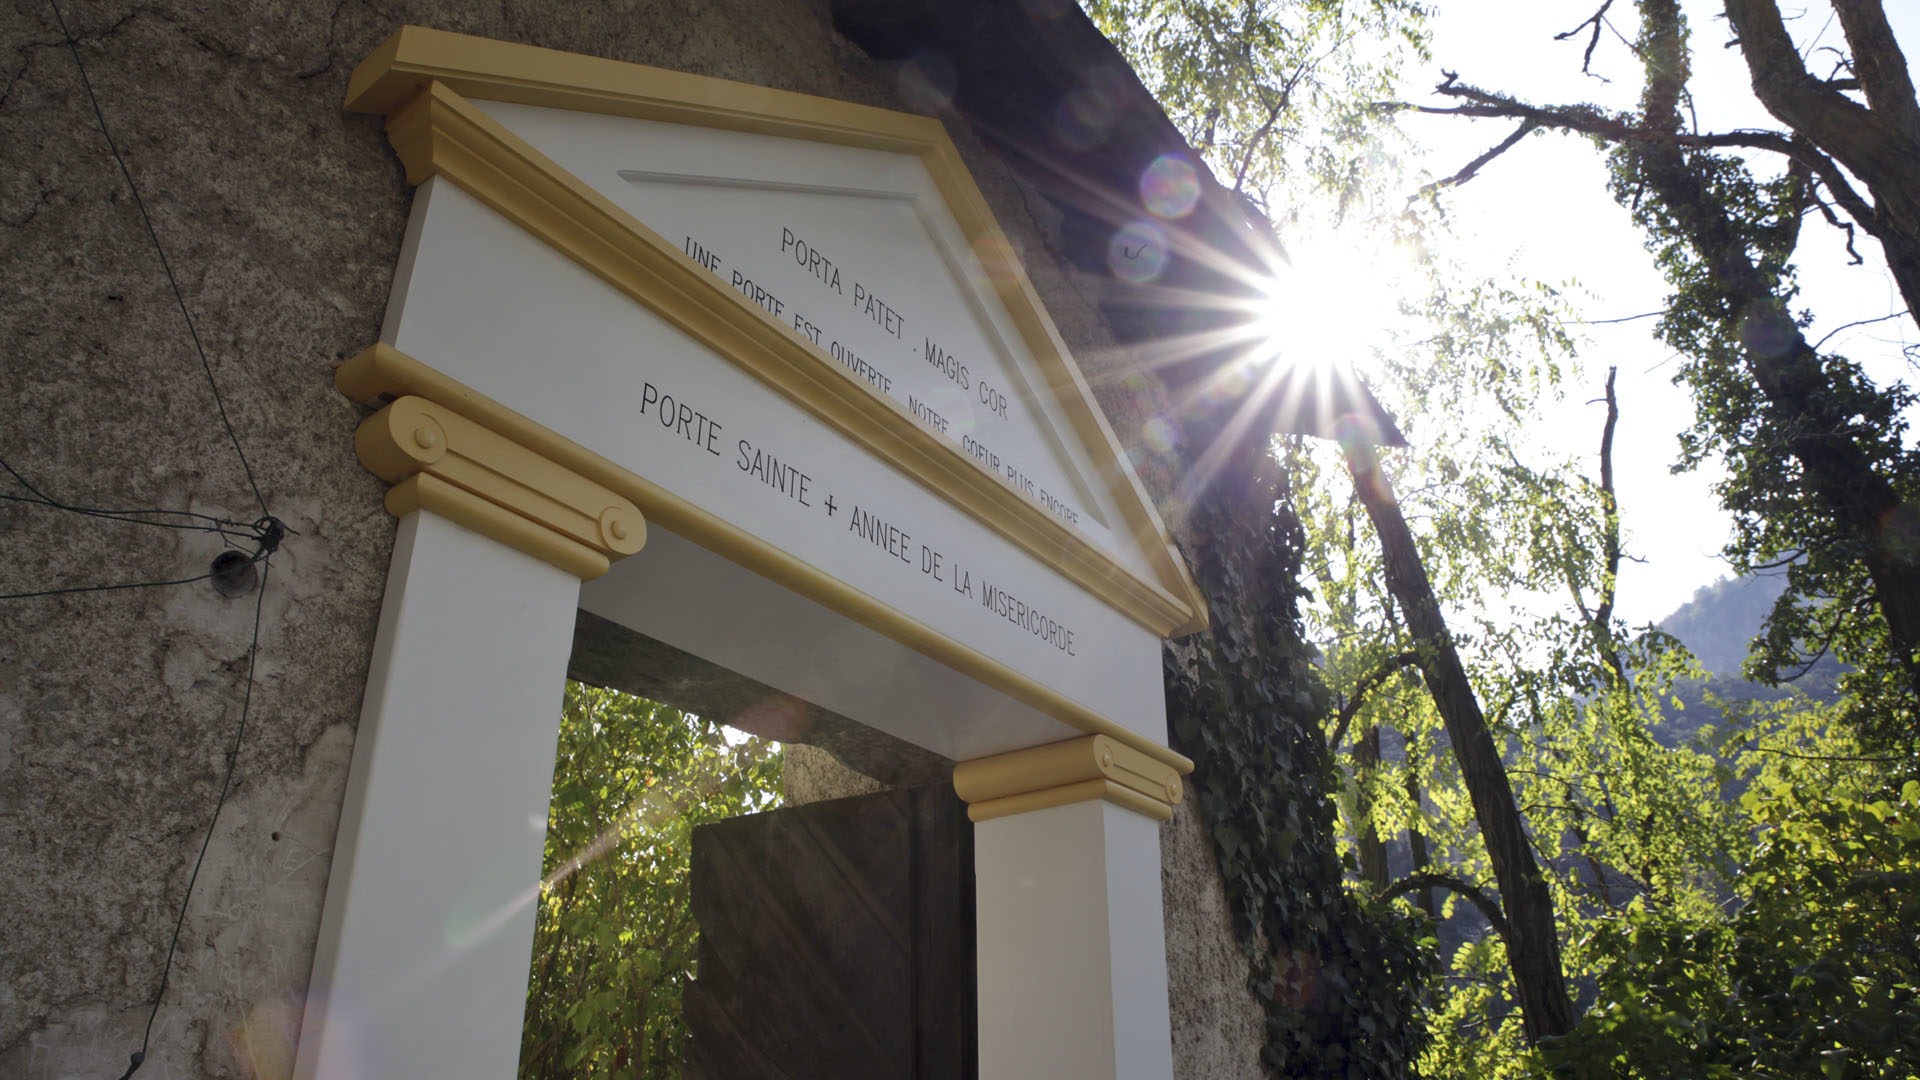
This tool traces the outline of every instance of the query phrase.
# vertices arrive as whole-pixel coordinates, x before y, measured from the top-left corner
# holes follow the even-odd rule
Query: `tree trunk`
[[[1408,833],[1413,872],[1417,873],[1429,868],[1430,854],[1426,835],[1416,826],[1410,826]],[[1415,897],[1419,907],[1432,919],[1438,919],[1438,909],[1434,892],[1430,887],[1416,890]],[[1416,770],[1412,768],[1410,759],[1406,784],[1408,794],[1417,811],[1423,807],[1423,796]]]
[[[1373,819],[1373,802],[1371,788],[1381,757],[1381,728],[1374,724],[1356,742],[1354,755],[1356,791],[1355,814],[1356,841],[1360,878],[1375,886],[1376,895],[1387,888],[1389,880],[1386,849]]]
[[[1756,96],[1775,117],[1844,166],[1865,184],[1874,204],[1849,206],[1849,212],[1882,244],[1890,270],[1916,322],[1920,322],[1920,108],[1907,64],[1878,0],[1837,0],[1833,5],[1852,55],[1853,72],[1868,104],[1860,104],[1807,70],[1773,0],[1725,0],[1725,12],[1737,36]]]
[[[1354,442],[1346,447],[1347,461],[1359,497],[1380,536],[1387,582],[1421,654],[1420,668],[1443,722],[1461,769],[1492,864],[1508,927],[1505,943],[1529,1042],[1567,1033],[1574,1024],[1573,1008],[1565,985],[1551,893],[1535,861],[1502,759],[1453,643],[1411,533],[1371,446]]]
[[[1744,359],[1757,387],[1766,398],[1816,501],[1845,533],[1870,580],[1873,598],[1887,623],[1890,646],[1916,693],[1920,695],[1920,565],[1913,552],[1886,531],[1897,527],[1903,500],[1856,440],[1856,419],[1824,373],[1819,357],[1789,313],[1786,301],[1751,255],[1746,235],[1734,225],[1733,212],[1710,192],[1698,168],[1674,144],[1640,143],[1629,146],[1641,176],[1706,266],[1729,323],[1744,321],[1746,346]],[[1852,169],[1863,139],[1914,164],[1884,177],[1875,190],[1883,223],[1890,214],[1910,243],[1920,236],[1920,146],[1905,125],[1884,122],[1830,88],[1814,86],[1795,55],[1796,79],[1778,54],[1784,31],[1771,0],[1728,0],[1727,7],[1763,101],[1776,115],[1821,144]],[[1677,0],[1641,0],[1650,75],[1644,101],[1647,124],[1660,129],[1680,130],[1686,44]],[[1900,286],[1920,319],[1920,276]],[[1896,244],[1886,251],[1897,262]]]

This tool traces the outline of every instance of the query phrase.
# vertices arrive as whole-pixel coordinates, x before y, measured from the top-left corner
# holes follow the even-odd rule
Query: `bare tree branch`
[[[1592,628],[1603,659],[1624,688],[1628,685],[1628,677],[1612,635],[1611,619],[1615,604],[1617,584],[1622,555],[1613,463],[1613,444],[1619,416],[1619,410],[1615,390],[1617,367],[1610,367],[1605,387],[1606,418],[1603,428],[1600,450],[1601,495],[1603,516],[1603,549],[1605,565],[1600,598],[1593,615]]]
[[[1496,933],[1511,944],[1507,922],[1498,902],[1484,891],[1460,878],[1444,873],[1424,871],[1411,874],[1392,885],[1381,894],[1381,900],[1387,901],[1417,890],[1436,888],[1446,888],[1472,903],[1482,914]]]
[[[1623,317],[1589,320],[1570,320],[1573,325],[1600,325],[1624,323],[1667,314],[1666,308],[1654,311]]]
[[[1458,186],[1472,179],[1481,168],[1512,147],[1531,132],[1540,126],[1531,120],[1523,120],[1519,127],[1503,141],[1474,159],[1452,176],[1422,186],[1408,201],[1412,202],[1443,187]]]
[[[1855,246],[1856,237],[1854,224],[1841,221],[1827,202],[1819,198],[1816,191],[1809,195],[1811,203],[1818,210],[1829,225],[1844,232],[1846,236],[1845,248],[1850,258],[1850,265],[1863,265],[1864,259]]]
[[[1686,132],[1678,123],[1642,124],[1625,117],[1607,113],[1591,105],[1536,106],[1458,82],[1457,72],[1445,72],[1446,78],[1434,89],[1439,95],[1467,100],[1467,105],[1437,106],[1406,102],[1381,102],[1376,107],[1385,110],[1530,121],[1537,127],[1574,132],[1616,142],[1634,142],[1669,145],[1692,149],[1753,149],[1769,151],[1802,162],[1818,176],[1836,202],[1871,234],[1883,239],[1885,230],[1877,212],[1855,189],[1835,161],[1808,140],[1765,130],[1747,129],[1705,134]]]
[[[1585,21],[1572,29],[1554,36],[1554,40],[1563,41],[1578,35],[1581,30],[1591,25],[1592,31],[1583,55],[1582,72],[1591,76],[1590,65],[1602,31],[1604,16],[1614,0],[1606,0],[1599,9]]]
[[[1907,317],[1913,313],[1907,310],[1900,310],[1883,316],[1855,321],[1843,324],[1830,331],[1815,343],[1813,347],[1817,351],[1831,338],[1842,331],[1856,327]]]
[[[1329,750],[1337,750],[1349,724],[1364,705],[1366,697],[1398,671],[1408,667],[1418,666],[1422,656],[1416,651],[1409,650],[1394,655],[1385,659],[1380,665],[1357,681],[1351,694],[1342,709],[1335,729],[1328,743]]]

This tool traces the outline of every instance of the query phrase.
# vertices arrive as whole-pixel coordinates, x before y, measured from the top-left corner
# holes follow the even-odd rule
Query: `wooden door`
[[[683,1012],[690,1030],[684,1080],[976,1080],[973,829],[950,784],[834,800],[734,819],[695,829],[692,856],[692,905],[701,929],[698,976],[685,991]]]

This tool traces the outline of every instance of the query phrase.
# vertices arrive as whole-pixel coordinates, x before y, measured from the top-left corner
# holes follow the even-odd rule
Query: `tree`
[[[1569,1037],[1547,1046],[1541,1065],[1551,1075],[1571,1078],[1804,1076],[1892,1079],[1910,1077],[1920,1056],[1920,939],[1913,930],[1920,912],[1920,780],[1889,783],[1873,763],[1845,753],[1845,740],[1817,736],[1793,741],[1814,755],[1775,759],[1740,802],[1755,839],[1738,877],[1730,917],[1638,906],[1596,928],[1590,947],[1607,958],[1600,972],[1598,1003]]]
[[[1565,1034],[1575,1021],[1570,985],[1594,974],[1592,950],[1572,948],[1593,925],[1639,897],[1668,909],[1708,910],[1729,836],[1714,764],[1706,753],[1657,745],[1651,733],[1685,665],[1672,640],[1656,632],[1630,632],[1612,617],[1622,547],[1611,481],[1610,448],[1618,410],[1608,378],[1597,483],[1579,474],[1571,462],[1523,463],[1541,452],[1513,442],[1515,420],[1496,409],[1459,409],[1463,373],[1444,357],[1414,352],[1405,386],[1436,379],[1435,396],[1409,395],[1409,430],[1420,452],[1397,465],[1412,494],[1404,509],[1377,485],[1383,463],[1345,452],[1356,479],[1353,498],[1379,525],[1373,533],[1352,528],[1353,508],[1328,485],[1303,484],[1321,495],[1304,506],[1318,553],[1314,583],[1321,602],[1309,615],[1318,638],[1329,643],[1328,677],[1345,702],[1330,739],[1338,745],[1350,720],[1377,734],[1381,725],[1399,730],[1405,750],[1399,763],[1387,763],[1363,740],[1355,753],[1356,785],[1374,785],[1375,798],[1356,799],[1355,832],[1403,828],[1420,846],[1409,873],[1383,890],[1387,898],[1439,887],[1476,906],[1494,936],[1456,954],[1438,1007],[1427,1068],[1438,1074],[1491,1075],[1520,1061],[1522,1045]],[[1550,981],[1562,1004],[1562,1027],[1542,1031],[1537,987]],[[1508,1040],[1507,1000],[1518,1001],[1527,1038]],[[1513,845],[1504,857],[1530,875],[1518,888],[1501,872],[1499,844]],[[1470,632],[1450,633],[1433,615],[1444,601]],[[1452,670],[1434,673],[1432,639],[1458,644],[1441,655]],[[1553,962],[1514,955],[1545,942]],[[1392,677],[1407,668],[1421,673],[1426,689]],[[1430,755],[1450,746],[1454,766],[1438,769]],[[1516,596],[1527,597],[1534,613],[1502,606]],[[1305,475],[1328,466],[1295,462]],[[1467,1025],[1478,1034],[1471,1042],[1456,1036]],[[1429,606],[1423,626],[1415,603]]]
[[[680,1015],[681,991],[694,972],[698,929],[691,916],[688,882],[692,827],[768,807],[778,795],[781,760],[771,744],[754,737],[733,744],[720,724],[625,694],[569,682],[565,697],[536,926],[519,1075],[525,1080],[594,1077],[672,1080],[680,1076],[684,1030]]]
[[[1855,228],[1879,242],[1886,266],[1908,304],[1907,317],[1920,323],[1920,112],[1906,62],[1877,0],[1833,0],[1847,44],[1829,78],[1810,73],[1773,0],[1725,0],[1724,12],[1759,99],[1783,127],[1772,131],[1702,132],[1689,122],[1691,34],[1676,0],[1641,0],[1636,54],[1644,86],[1638,110],[1618,114],[1586,104],[1535,105],[1449,77],[1435,91],[1462,104],[1414,107],[1422,111],[1517,120],[1519,129],[1476,166],[1540,129],[1576,132],[1610,148],[1614,195],[1631,208],[1674,291],[1657,332],[1686,357],[1678,378],[1692,390],[1699,417],[1683,440],[1683,465],[1722,455],[1732,472],[1719,491],[1738,528],[1727,552],[1737,571],[1786,565],[1790,587],[1775,606],[1753,670],[1765,680],[1780,680],[1830,648],[1855,666],[1853,721],[1883,740],[1920,738],[1920,508],[1920,458],[1902,444],[1912,393],[1903,385],[1877,386],[1855,361],[1807,340],[1808,315],[1792,311],[1802,221],[1814,213],[1853,236]],[[1591,26],[1587,63],[1600,41],[1609,3],[1569,35]]]
[[[1297,194],[1316,189],[1335,195],[1343,218],[1349,209],[1376,206],[1392,171],[1377,168],[1381,144],[1363,130],[1367,92],[1390,82],[1396,57],[1373,42],[1356,44],[1357,35],[1395,39],[1417,53],[1423,46],[1419,7],[1394,1],[1213,4],[1197,0],[1095,3],[1094,13],[1123,44],[1196,148],[1209,155],[1239,194],[1263,208],[1276,186]],[[1353,483],[1383,542],[1384,577],[1411,634],[1402,651],[1410,653],[1444,719],[1500,889],[1507,951],[1531,1039],[1564,1033],[1574,1020],[1562,973],[1552,896],[1537,866],[1501,758],[1421,560],[1383,472],[1362,434],[1347,441]],[[1305,142],[1311,167],[1290,176],[1281,166],[1291,146]],[[1265,422],[1268,412],[1256,401],[1247,410]],[[1371,730],[1360,745],[1378,745]]]
[[[1089,0],[1084,4],[1098,26],[1117,45],[1193,147],[1209,162],[1221,183],[1271,216],[1272,194],[1323,185],[1356,198],[1376,180],[1351,142],[1331,135],[1364,127],[1369,104],[1391,85],[1406,55],[1425,56],[1427,10],[1414,0]]]
[[[1513,119],[1517,128],[1488,153],[1389,213],[1393,106],[1366,116],[1339,103],[1300,108],[1302,85],[1331,98],[1392,68],[1391,54],[1316,49],[1266,23],[1292,12],[1344,42],[1396,9],[1383,4],[1128,4],[1151,19],[1115,33],[1198,147],[1213,150],[1214,169],[1261,207],[1280,205],[1262,185],[1325,196],[1337,221],[1369,225],[1420,251],[1425,270],[1422,328],[1394,345],[1418,357],[1393,369],[1420,388],[1396,394],[1422,460],[1383,463],[1419,508],[1403,513],[1370,453],[1349,463],[1377,541],[1353,527],[1354,508],[1318,503],[1311,453],[1293,455],[1293,491],[1324,611],[1325,671],[1340,704],[1332,742],[1355,731],[1353,822],[1364,882],[1384,878],[1380,836],[1398,826],[1421,838],[1421,863],[1383,896],[1445,889],[1483,909],[1495,935],[1459,952],[1438,1009],[1429,1069],[1512,1076],[1532,1061],[1515,1039],[1475,1058],[1445,1027],[1512,1033],[1503,1001],[1561,979],[1543,979],[1539,956],[1514,956],[1541,934],[1564,948],[1569,980],[1609,978],[1633,959],[1612,932],[1647,913],[1673,924],[1724,928],[1732,875],[1762,865],[1725,793],[1754,773],[1750,763],[1732,769],[1707,746],[1672,748],[1653,739],[1686,661],[1660,633],[1631,633],[1611,615],[1622,552],[1608,460],[1614,410],[1611,389],[1598,484],[1559,463],[1533,464],[1500,432],[1453,438],[1444,426],[1472,412],[1444,407],[1488,385],[1507,416],[1535,406],[1506,360],[1511,331],[1536,326],[1552,303],[1485,303],[1500,287],[1450,277],[1433,217],[1447,191],[1543,128],[1579,132],[1613,147],[1616,195],[1632,207],[1676,289],[1661,331],[1688,359],[1682,372],[1701,406],[1683,461],[1725,456],[1734,474],[1720,491],[1742,526],[1731,551],[1741,567],[1791,563],[1795,590],[1775,609],[1759,671],[1780,678],[1804,651],[1835,650],[1862,668],[1852,685],[1853,722],[1886,740],[1914,734],[1916,669],[1907,615],[1920,600],[1911,575],[1920,528],[1908,528],[1915,474],[1901,438],[1905,388],[1874,386],[1848,358],[1821,354],[1793,313],[1792,261],[1803,216],[1897,233],[1902,175],[1854,173],[1875,202],[1854,194],[1843,151],[1810,132],[1701,134],[1680,122],[1688,88],[1685,25],[1674,2],[1646,0],[1636,53],[1647,79],[1639,111],[1617,115],[1588,105],[1540,108],[1448,78],[1439,92],[1463,102],[1423,110]],[[1904,59],[1855,41],[1847,63],[1898,67],[1871,93],[1863,73],[1825,89],[1866,96],[1853,110],[1905,116]],[[1447,625],[1505,592],[1535,597],[1551,589],[1569,592],[1574,612],[1467,619],[1471,634]],[[1876,7],[1857,2],[1840,17],[1850,39],[1891,41]],[[1778,174],[1757,179],[1732,149],[1778,155]],[[1869,139],[1879,153],[1911,160],[1898,125]],[[1529,1005],[1528,1033],[1552,1049],[1571,1025],[1537,1028]],[[1836,903],[1837,933],[1859,935],[1858,909]],[[1403,761],[1383,754],[1382,731],[1401,731]],[[1513,905],[1548,915],[1516,935]],[[1455,771],[1420,756],[1448,745]],[[1531,863],[1548,901],[1528,895]],[[1589,25],[1597,48],[1608,4]],[[1243,125],[1223,137],[1215,125],[1237,116]],[[1768,27],[1746,23],[1742,48]],[[1728,2],[1750,16],[1773,8]]]
[[[1414,539],[1371,446],[1356,442],[1346,450],[1355,490],[1378,534],[1386,582],[1400,609],[1418,666],[1445,726],[1492,865],[1502,901],[1499,924],[1518,994],[1529,1041],[1563,1034],[1574,1024],[1573,1006],[1566,989],[1552,894],[1539,868],[1498,747],[1457,650]]]

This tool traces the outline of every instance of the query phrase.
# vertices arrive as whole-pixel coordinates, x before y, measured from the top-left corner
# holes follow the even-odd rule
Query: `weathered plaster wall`
[[[894,68],[872,62],[833,32],[823,0],[615,0],[590,6],[526,0],[489,4],[167,0],[144,4],[62,1],[109,124],[143,195],[268,508],[295,531],[274,558],[260,617],[259,656],[238,769],[181,930],[178,953],[141,1078],[285,1076],[290,1062],[392,532],[377,482],[354,462],[350,435],[360,413],[331,388],[333,366],[376,338],[410,195],[375,118],[346,115],[339,106],[351,67],[400,24],[415,23],[899,108]],[[0,602],[0,1077],[118,1076],[137,1046],[242,708],[256,596],[225,600],[201,584]],[[87,506],[186,509],[250,522],[260,514],[140,219],[101,137],[49,5],[12,0],[0,9],[0,455],[55,500]],[[1178,820],[1165,836],[1180,1076],[1247,1076],[1259,1040],[1236,1019],[1253,1005],[1233,964],[1204,835]],[[222,545],[210,534],[145,528],[11,502],[0,503],[0,593],[201,575]],[[1086,285],[1048,258],[1047,206],[961,130],[955,133],[1047,303],[1131,443],[1155,409],[1151,385],[1121,380],[1133,359],[1110,343]]]

